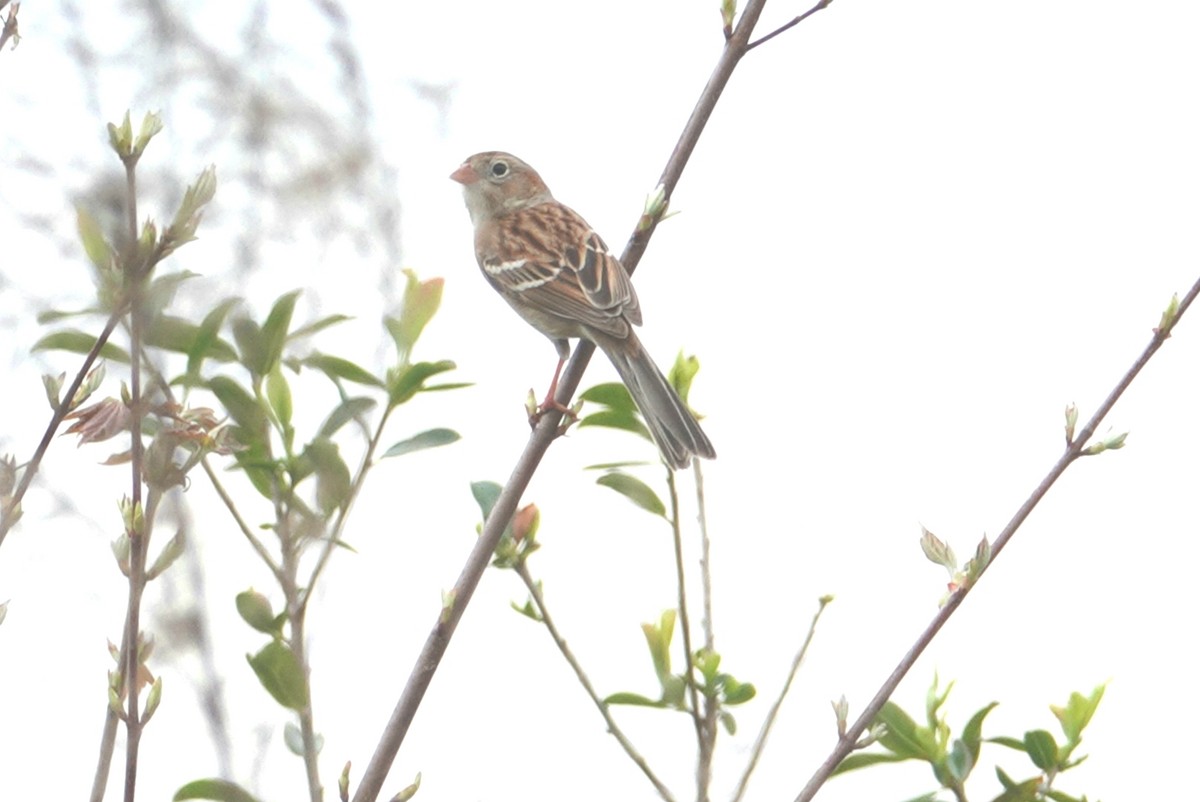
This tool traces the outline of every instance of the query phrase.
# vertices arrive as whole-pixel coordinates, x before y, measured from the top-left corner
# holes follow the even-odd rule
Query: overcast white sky
[[[721,457],[704,468],[714,549],[717,643],[726,670],[759,686],[760,698],[738,711],[739,735],[720,741],[714,799],[726,798],[821,593],[836,594],[748,799],[792,799],[835,742],[829,701],[844,694],[858,711],[936,610],[946,577],[917,547],[922,523],[967,556],[981,535],[996,535],[1062,452],[1062,407],[1074,401],[1085,420],[1143,348],[1169,299],[1200,276],[1197,7],[1177,2],[908,3],[843,0],[745,59],[713,118],[636,279],[646,319],[643,338],[665,368],[681,346],[704,364],[691,397]],[[384,135],[403,184],[405,266],[447,279],[444,307],[421,346],[424,358],[454,358],[471,388],[422,404],[393,426],[394,439],[436,424],[460,429],[462,443],[380,468],[347,535],[358,551],[335,560],[311,617],[315,703],[329,797],[345,759],[362,769],[474,536],[470,480],[506,478],[528,434],[520,406],[527,388],[545,389],[555,355],[478,277],[459,188],[446,177],[471,152],[504,148],[526,160],[616,248],[624,241],[720,51],[718,2],[620,0],[591,4],[537,2],[347,3]],[[902,686],[895,701],[918,712],[934,671],[957,682],[950,706],[952,724],[997,699],[985,735],[1058,728],[1046,706],[1109,681],[1108,693],[1084,741],[1089,762],[1062,778],[1061,791],[1109,799],[1162,799],[1190,786],[1196,603],[1187,572],[1197,562],[1200,322],[1188,317],[1108,421],[1130,435],[1126,449],[1080,462],[1066,474]],[[125,594],[107,551],[126,474],[94,466],[108,450],[77,450],[64,439],[50,453],[47,476],[92,519],[56,519],[51,495],[30,493],[26,520],[0,551],[0,600],[12,599],[0,647],[0,799],[81,798],[90,784],[104,703],[105,638],[118,639]],[[606,732],[543,631],[507,608],[525,597],[515,576],[487,574],[397,761],[391,792],[423,772],[425,800],[657,799]],[[581,471],[588,464],[646,454],[632,437],[581,431],[554,445],[527,498],[542,507],[542,549],[531,564],[565,633],[601,691],[656,692],[639,625],[674,604],[669,532]],[[302,766],[280,744],[284,712],[263,695],[240,656],[261,644],[233,615],[232,594],[270,583],[221,516],[201,517],[200,535],[238,752],[238,780],[256,772],[254,733],[271,741],[256,790],[264,800],[301,798]],[[41,86],[32,111],[0,94],[6,128],[25,113],[70,160],[95,152],[105,124],[139,102],[109,85],[102,119],[52,101],[78,74],[57,64],[57,6],[25,3],[21,48],[0,55],[6,85]],[[167,799],[181,783],[217,770],[190,689],[190,665],[161,665],[167,694],[143,744],[142,799]],[[266,303],[294,286],[314,286],[325,312],[367,308],[338,353],[373,360],[376,312],[350,253],[313,256],[299,246],[284,269],[257,276],[247,289]],[[46,415],[37,366],[18,366],[30,342],[7,342],[2,450],[28,456]],[[681,799],[689,799],[693,766],[685,718],[632,709],[617,715]],[[55,284],[86,276],[82,253],[60,256],[0,220],[7,281],[55,304]],[[905,799],[933,788],[927,771],[887,767],[830,782],[820,800]],[[411,82],[455,84],[444,133],[435,109],[412,94]],[[69,225],[72,188],[45,184],[38,197]],[[773,0],[761,25],[764,32],[807,7]],[[995,750],[1010,775],[1032,773],[1019,755]],[[212,495],[198,476],[188,500],[203,510]],[[972,798],[999,793],[984,768]],[[303,9],[269,24],[312,26]],[[597,360],[584,384],[613,377]]]

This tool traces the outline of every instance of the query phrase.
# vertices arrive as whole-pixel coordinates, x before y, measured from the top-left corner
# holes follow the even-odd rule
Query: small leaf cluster
[[[281,295],[261,322],[242,315],[231,320],[232,343],[222,337],[225,318],[237,305],[223,302],[205,320],[205,353],[225,355],[242,375],[225,371],[206,378],[202,358],[176,379],[182,385],[210,390],[230,414],[237,466],[255,490],[272,503],[276,519],[266,527],[279,537],[279,558],[273,556],[253,537],[249,538],[279,581],[284,598],[283,611],[276,612],[267,596],[252,589],[237,594],[236,605],[241,618],[257,631],[269,636],[267,644],[246,658],[259,683],[283,707],[300,714],[301,721],[311,724],[309,682],[302,633],[309,593],[334,546],[346,546],[339,538],[349,507],[371,465],[370,458],[392,413],[421,393],[456,388],[463,384],[430,384],[432,378],[455,368],[453,361],[414,362],[411,357],[416,341],[441,304],[442,280],[421,281],[410,271],[399,312],[383,320],[396,348],[396,360],[379,376],[345,358],[316,351],[296,353],[298,342],[349,318],[335,314],[305,325],[292,324],[299,292]],[[334,385],[338,401],[314,432],[301,443],[295,422],[293,377],[312,370]],[[451,429],[435,428],[409,436],[381,452],[384,459],[454,442],[459,436]],[[354,473],[342,456],[335,438],[346,427],[359,430],[368,442],[366,458]],[[219,780],[200,780],[181,789],[177,798],[240,798],[241,788]],[[319,734],[307,746],[300,728],[291,720],[284,727],[284,741],[290,750],[313,762],[322,745]],[[324,548],[307,579],[300,578],[299,562],[306,546],[320,543]],[[383,409],[373,423],[366,418],[379,407]]]
[[[625,691],[612,694],[605,698],[605,703],[651,707],[691,712],[688,691],[689,683],[707,700],[717,706],[719,721],[732,736],[736,731],[736,720],[727,708],[745,703],[754,698],[757,692],[754,684],[737,681],[732,675],[720,671],[721,655],[715,651],[702,649],[696,651],[692,661],[693,673],[691,677],[672,672],[671,646],[676,627],[677,611],[672,609],[663,612],[658,621],[643,623],[642,628],[660,691],[657,699],[637,693]]]
[[[535,504],[529,504],[518,509],[506,527],[495,550],[492,565],[502,569],[513,569],[524,565],[525,560],[541,547],[536,538],[540,522],[540,512]],[[482,534],[483,524],[491,514],[502,490],[500,484],[490,481],[478,481],[471,484],[471,492],[482,512],[483,520],[476,528],[477,534]],[[517,611],[536,619],[537,615],[530,603]]]
[[[947,594],[942,600],[942,605],[948,600],[950,595],[961,589],[970,589],[990,563],[992,555],[992,544],[986,536],[980,540],[971,559],[960,567],[952,547],[926,528],[922,527],[921,548],[927,559],[945,568],[950,578],[947,587]]]
[[[162,697],[162,678],[153,676],[148,666],[148,661],[154,651],[154,641],[146,638],[139,633],[136,648],[136,682],[139,689],[148,685],[150,689],[146,696],[138,720],[143,727],[149,722],[158,708]],[[107,687],[109,709],[122,721],[127,721],[128,712],[125,707],[129,685],[125,680],[125,667],[122,663],[120,650],[114,643],[108,642],[109,653],[117,667],[108,672]]]
[[[996,775],[1003,789],[991,802],[1086,802],[1086,797],[1076,797],[1052,788],[1060,773],[1080,764],[1085,757],[1074,757],[1084,729],[1090,721],[1103,695],[1104,685],[1097,687],[1090,696],[1072,693],[1066,707],[1051,706],[1066,739],[1061,745],[1051,733],[1043,729],[1029,730],[1021,737],[983,738],[984,720],[999,703],[992,702],[971,714],[959,735],[955,736],[942,711],[954,683],[941,690],[936,675],[926,698],[925,723],[921,724],[894,702],[887,702],[872,726],[872,739],[885,751],[872,753],[858,752],[847,757],[836,770],[839,774],[873,765],[913,760],[928,763],[940,788],[951,792],[958,802],[968,800],[966,782],[979,761],[982,744],[990,742],[1026,754],[1038,773],[1023,780],[1015,780],[1002,767],[996,766]],[[912,801],[934,802],[940,798],[936,790],[917,797]]]
[[[381,404],[378,398],[354,389],[359,387],[383,396],[383,419],[420,393],[465,386],[461,384],[429,384],[430,378],[455,368],[453,361],[413,362],[409,359],[418,337],[440,305],[442,280],[420,281],[410,270],[400,312],[383,320],[396,346],[397,359],[381,378],[351,360],[313,350],[301,355],[289,352],[291,346],[349,318],[334,314],[305,325],[292,326],[298,291],[280,296],[261,323],[243,315],[232,320],[232,345],[217,333],[235,303],[227,301],[215,307],[190,339],[189,370],[177,380],[183,384],[199,384],[212,392],[229,413],[240,448],[234,456],[255,489],[268,500],[282,498],[304,517],[321,517],[345,510],[352,496],[353,478],[334,438],[343,427],[352,423],[370,436],[365,417]],[[306,371],[315,371],[333,384],[340,399],[306,442],[297,446],[292,378]],[[397,456],[454,442],[460,437],[452,429],[436,428],[412,435],[384,450],[382,457]],[[222,361],[236,362],[248,376],[242,380],[224,373],[203,379],[198,371],[206,353]],[[311,503],[302,501],[297,491],[304,482],[312,485]]]
[[[260,683],[279,704],[291,710],[300,711],[307,706],[309,697],[308,686],[303,667],[297,659],[284,632],[288,617],[286,612],[275,613],[268,598],[252,588],[237,594],[235,601],[237,610],[244,621],[257,631],[269,635],[272,639],[255,654],[247,655],[247,660]],[[303,749],[295,749],[290,737],[287,744],[298,754],[303,754]]]
[[[653,446],[653,439],[628,389],[620,382],[598,384],[582,392],[579,397],[583,401],[597,405],[601,408],[580,419],[579,427],[601,427],[634,433]],[[642,509],[667,520],[667,506],[659,495],[647,483],[630,473],[626,469],[647,464],[643,461],[622,461],[589,466],[589,470],[603,471],[595,482],[620,494]],[[686,356],[680,351],[668,375],[668,380],[685,404],[695,377],[700,368],[699,361],[695,356]]]

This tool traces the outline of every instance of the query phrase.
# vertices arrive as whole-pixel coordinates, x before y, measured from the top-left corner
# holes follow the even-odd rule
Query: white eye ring
[[[491,165],[489,171],[492,178],[504,178],[511,172],[507,162],[501,160],[495,162]]]

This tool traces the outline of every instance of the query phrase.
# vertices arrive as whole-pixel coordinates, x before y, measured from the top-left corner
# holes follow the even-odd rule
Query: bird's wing
[[[532,307],[536,312],[587,326],[621,338],[627,337],[629,324],[640,324],[641,317],[637,298],[628,275],[616,257],[611,254],[603,241],[578,214],[557,202],[531,207],[498,220],[489,235],[477,242],[479,262],[489,281],[502,293]]]

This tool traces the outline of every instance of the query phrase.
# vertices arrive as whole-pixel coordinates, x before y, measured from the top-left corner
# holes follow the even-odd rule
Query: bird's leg
[[[531,427],[535,427],[543,415],[552,410],[556,410],[564,415],[565,420],[559,431],[560,436],[567,428],[577,420],[577,415],[575,410],[558,402],[555,398],[561,372],[566,361],[567,356],[560,356],[550,386],[544,399],[538,406],[530,411],[529,419]]]

